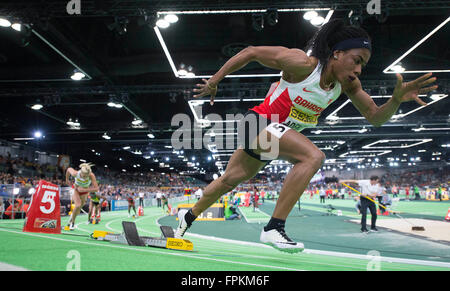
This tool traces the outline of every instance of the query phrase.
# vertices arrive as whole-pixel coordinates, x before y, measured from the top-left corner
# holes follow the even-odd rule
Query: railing
[[[33,187],[27,187],[19,186],[11,184],[0,184],[0,219],[5,219],[24,218],[25,216],[26,209],[23,209],[25,205],[29,204],[33,193],[35,191]]]
[[[35,188],[31,186],[27,186],[10,184],[0,184],[0,219],[21,219],[25,218],[28,207],[27,207],[30,203],[32,196],[35,192]],[[61,215],[66,215],[70,211],[71,197],[73,190],[71,187],[59,187],[60,193]],[[114,199],[116,195],[111,196],[106,196],[108,203],[107,211],[122,210],[127,209],[128,203],[126,199]],[[144,207],[158,206],[158,202],[156,198],[156,193],[149,192],[145,194],[143,201]],[[168,201],[169,205],[187,199],[184,196],[184,187],[175,187],[179,191],[175,194],[172,194]],[[136,206],[139,206],[139,198],[135,198],[135,202]],[[83,204],[83,208],[87,207]]]

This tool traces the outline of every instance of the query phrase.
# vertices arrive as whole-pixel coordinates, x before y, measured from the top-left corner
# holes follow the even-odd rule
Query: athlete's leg
[[[95,206],[93,202],[92,203],[92,199],[89,204],[89,208],[88,217],[87,217],[89,222],[91,221],[91,217],[94,212],[94,216],[95,214]]]
[[[75,220],[79,213],[80,213],[82,206],[86,203],[87,197],[87,195],[80,195],[78,191],[76,190],[75,189],[73,196],[73,200],[75,205],[70,221],[73,225],[75,222]]]
[[[282,251],[293,253],[301,251],[305,248],[302,243],[295,242],[288,237],[285,232],[285,225],[286,219],[292,209],[301,196],[315,173],[321,166],[325,158],[324,154],[310,141],[303,135],[293,130],[283,129],[283,125],[273,127],[279,130],[284,134],[275,136],[265,130],[261,133],[267,134],[267,139],[272,146],[269,150],[262,151],[262,156],[271,151],[270,155],[277,154],[276,158],[286,160],[290,162],[294,165],[287,175],[284,182],[272,216],[268,223],[261,232],[260,241]],[[272,149],[276,146],[276,152]]]
[[[293,167],[286,176],[280,194],[273,213],[273,217],[280,219],[285,220],[292,209],[308,185],[313,176],[321,167],[325,159],[324,153],[317,148],[311,141],[302,134],[292,130],[288,130],[281,138],[279,141],[279,158],[291,162]]]
[[[71,216],[69,220],[69,224],[74,224],[75,219],[77,215],[76,210],[77,212],[78,207],[77,206],[81,205],[81,201],[79,193],[75,190],[72,196],[72,200],[74,205]]]
[[[194,220],[205,210],[213,204],[219,197],[235,188],[238,184],[251,178],[256,175],[259,171],[266,163],[252,157],[243,150],[239,148],[233,154],[230,159],[224,174],[220,177],[209,184],[203,191],[203,195],[190,210],[180,210],[178,214],[179,222],[178,226],[175,232],[175,238],[181,238]]]
[[[203,195],[192,208],[192,212],[195,216],[199,215],[216,201],[224,194],[234,189],[239,184],[255,176],[266,163],[258,160],[250,156],[242,149],[237,149],[233,154],[230,159],[224,174],[209,184],[203,191]]]
[[[99,203],[95,205],[95,211],[94,213],[97,223],[99,223],[101,218],[101,207],[100,203]]]

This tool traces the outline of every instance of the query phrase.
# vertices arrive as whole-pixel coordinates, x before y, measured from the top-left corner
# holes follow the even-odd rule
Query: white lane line
[[[396,263],[407,264],[422,265],[436,267],[441,267],[450,268],[450,263],[435,261],[420,260],[410,259],[406,259],[391,257],[384,257],[380,256],[379,258],[381,262],[382,261],[390,263]],[[186,233],[186,237],[193,237],[202,238],[206,240],[212,240],[229,244],[235,244],[243,246],[251,246],[261,248],[273,248],[269,246],[261,243],[250,242],[228,239],[221,238],[212,236],[203,235],[191,233]],[[367,261],[373,260],[373,257],[366,255],[354,254],[350,253],[327,251],[318,250],[310,249],[305,249],[303,253],[323,255],[324,256],[328,256],[348,258],[358,259],[362,260]],[[159,226],[159,220],[158,223]]]
[[[25,268],[13,265],[2,262],[0,262],[0,271],[28,271],[28,269],[25,269]]]
[[[79,244],[92,245],[111,248],[128,250],[132,250],[147,253],[153,253],[161,255],[176,256],[202,260],[219,262],[234,265],[242,265],[259,267],[264,268],[270,268],[275,269],[286,270],[303,271],[300,269],[290,268],[286,267],[269,265],[248,263],[246,262],[237,262],[220,259],[211,258],[194,255],[189,254],[185,254],[177,252],[159,251],[153,249],[141,248],[137,248],[121,246],[112,244],[103,244],[92,242],[83,241],[79,241],[61,238],[42,235],[34,233],[20,232],[9,230],[4,229],[0,229],[0,231],[8,232],[18,234],[29,236],[61,241],[70,242]]]

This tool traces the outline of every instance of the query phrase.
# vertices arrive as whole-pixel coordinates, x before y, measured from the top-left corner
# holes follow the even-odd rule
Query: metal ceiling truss
[[[0,89],[0,97],[21,97],[57,95],[62,97],[66,95],[94,95],[99,96],[104,95],[109,97],[124,94],[143,94],[178,93],[185,94],[190,98],[195,84],[174,84],[152,85],[129,85],[125,86],[117,85],[107,85],[89,86],[77,84],[77,86],[59,87],[54,86],[45,88],[41,87],[15,88],[10,88],[4,87]],[[226,95],[230,93],[234,93],[243,92],[245,97],[248,94],[257,94],[254,96],[265,96],[272,82],[267,81],[261,81],[263,82],[247,83],[228,82],[219,84],[219,91],[222,95]],[[394,78],[383,80],[362,80],[363,88],[370,94],[376,95],[381,90],[383,90],[382,94],[390,94],[394,89],[396,82]],[[439,78],[439,91],[447,92],[450,87],[450,79],[445,79]]]
[[[165,1],[151,0],[119,1],[107,0],[78,0],[81,5],[81,14],[75,16],[80,17],[105,16],[142,16],[144,11],[149,11],[154,12],[158,11],[203,10],[230,10],[263,9],[273,8],[282,9],[300,9],[331,8],[338,11],[343,10],[365,9],[369,0],[330,0],[308,1],[283,0],[273,1],[267,0],[263,1],[251,0],[246,1],[232,0],[225,1],[221,0],[195,1],[163,0]],[[67,17],[72,16],[67,13],[66,6],[69,1],[35,1],[13,0],[2,1],[0,9],[0,14],[5,15],[13,15],[18,17],[31,16],[37,13],[41,16],[56,17]],[[380,4],[384,7],[388,7],[390,11],[401,10],[428,10],[433,9],[437,10],[450,8],[448,1],[429,0],[425,1],[421,0],[382,0]]]

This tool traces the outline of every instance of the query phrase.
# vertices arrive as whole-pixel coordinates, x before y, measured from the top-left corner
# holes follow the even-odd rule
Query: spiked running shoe
[[[292,241],[286,234],[283,228],[277,228],[279,229],[274,229],[267,231],[262,230],[260,237],[260,241],[263,243],[271,246],[278,250],[285,252],[292,253],[302,252],[304,249],[304,244]]]
[[[183,209],[178,212],[178,217],[179,223],[174,235],[175,238],[182,238],[184,235],[186,231],[191,225],[191,223],[188,223],[185,218],[186,215],[188,211],[187,209]]]

